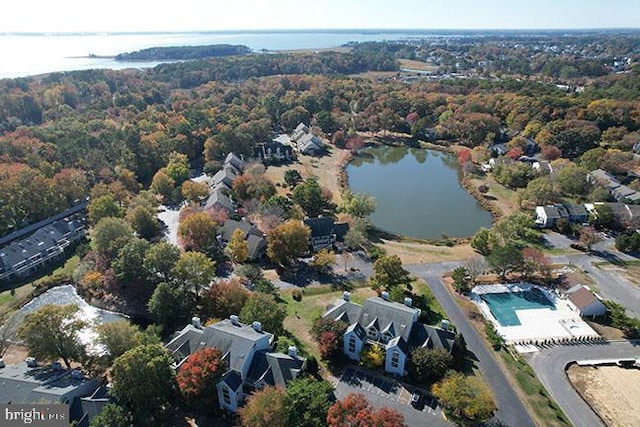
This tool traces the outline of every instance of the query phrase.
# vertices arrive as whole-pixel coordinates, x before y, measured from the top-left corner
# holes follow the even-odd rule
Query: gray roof
[[[334,219],[330,217],[318,217],[316,218],[306,218],[302,221],[311,229],[311,238],[321,237],[335,234],[337,239],[340,240],[348,230],[349,227],[347,223],[335,223]]]
[[[398,336],[388,342],[386,348],[388,349],[394,346],[398,346],[402,352],[406,355],[410,354],[409,353],[409,346],[407,342],[402,337]]]
[[[228,242],[231,240],[233,232],[237,229],[241,229],[244,233],[244,237],[248,245],[249,258],[256,259],[261,257],[266,249],[267,243],[263,233],[254,225],[245,220],[239,221],[227,219],[223,224],[221,232],[222,236],[221,237],[223,241]]]
[[[238,157],[233,153],[229,153],[225,159],[224,164],[227,165],[231,165],[236,169],[241,172],[244,170],[244,162]]]
[[[233,166],[226,165],[216,173],[213,177],[214,187],[218,186],[219,184],[223,184],[228,187],[231,187],[236,178],[241,174],[237,173]]]
[[[241,386],[243,381],[242,380],[241,376],[238,372],[234,370],[231,370],[226,373],[222,379],[223,382],[232,390],[236,391]]]
[[[564,205],[570,217],[586,217],[589,215],[588,214],[584,205],[582,204],[577,205],[571,204]]]
[[[228,364],[230,370],[240,370],[245,362],[245,357],[251,354],[256,342],[267,336],[270,343],[273,339],[274,335],[264,331],[260,332],[255,331],[251,325],[238,324],[234,326],[228,318],[219,322],[201,329],[188,325],[165,347],[172,352],[178,361],[202,348],[217,348],[222,352],[223,358]]]
[[[288,382],[296,378],[303,369],[307,359],[299,356],[295,357],[282,353],[276,353],[265,351],[260,351],[255,354],[247,377],[248,381],[254,384],[261,380],[265,381],[268,385],[285,387]]]
[[[588,174],[589,179],[597,182],[609,188],[610,190],[616,188],[620,185],[619,181],[611,174],[601,169],[596,169]]]
[[[314,135],[309,133],[300,137],[297,141],[298,146],[298,150],[303,153],[310,152],[314,152],[319,150],[323,148],[324,144],[322,143],[321,139]]]
[[[416,324],[413,329],[408,343],[410,347],[425,347],[431,349],[442,349],[450,353],[452,351],[455,338],[455,333],[439,328],[422,324]]]
[[[0,369],[0,404],[17,403],[33,403],[46,402],[55,403],[65,401],[68,395],[72,396],[76,394],[78,388],[83,387],[92,381],[98,386],[97,382],[86,378],[78,379],[72,378],[71,371],[65,370],[54,370],[49,367],[41,366],[30,368],[24,363],[14,365],[8,365]]]
[[[366,332],[362,326],[358,323],[353,323],[353,324],[349,326],[345,332],[346,333],[351,332],[353,331],[358,337],[361,341],[365,340],[367,336]]]
[[[332,319],[337,320],[343,321],[351,325],[355,324],[358,320],[362,307],[358,304],[347,301],[341,298],[335,301],[327,310],[322,317],[327,317]]]
[[[235,212],[235,206],[234,202],[219,189],[215,189],[212,191],[204,207],[208,209],[212,208],[217,209],[222,209],[230,213]]]
[[[379,324],[380,331],[387,329],[391,323],[396,333],[408,342],[412,327],[419,314],[420,310],[406,305],[390,301],[377,297],[370,297],[363,303],[361,312],[357,322],[365,329],[375,321]]]

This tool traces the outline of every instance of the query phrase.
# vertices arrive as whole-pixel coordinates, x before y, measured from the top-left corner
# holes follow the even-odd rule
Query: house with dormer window
[[[406,363],[412,349],[422,347],[433,349],[438,348],[452,352],[455,336],[451,331],[419,323],[420,309],[413,307],[411,298],[405,298],[404,304],[390,301],[387,292],[383,292],[380,297],[370,297],[361,305],[350,301],[350,292],[344,292],[343,297],[330,306],[323,316],[330,319],[343,321],[350,324],[343,336],[343,354],[351,360],[359,361],[361,353],[367,346],[376,345],[383,348],[386,352],[385,361],[385,371],[396,376],[402,376],[406,374]]]

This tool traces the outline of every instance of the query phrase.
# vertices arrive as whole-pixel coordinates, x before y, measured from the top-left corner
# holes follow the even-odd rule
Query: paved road
[[[406,266],[412,273],[419,276],[429,283],[434,295],[458,330],[464,336],[469,350],[474,353],[477,358],[480,369],[493,392],[498,410],[495,417],[509,426],[519,427],[536,426],[491,353],[487,348],[476,330],[469,322],[465,313],[461,310],[440,279],[441,273],[440,268],[450,270],[455,264],[451,266],[439,264],[442,267],[432,269],[424,265],[412,265]]]
[[[620,274],[614,271],[596,267],[592,263],[606,261],[606,257],[601,257],[584,254],[569,254],[551,257],[554,263],[562,263],[567,264],[571,263],[586,271],[595,280],[597,293],[601,295],[604,299],[612,300],[624,306],[627,310],[628,314],[636,318],[640,318],[640,288],[632,283]],[[636,259],[623,254],[616,255],[621,259]]]
[[[553,398],[563,410],[573,425],[578,426],[604,426],[600,419],[573,388],[565,372],[565,368],[568,364],[577,360],[640,357],[640,341],[631,342],[627,341],[616,341],[596,344],[586,344],[570,346],[558,346],[527,355],[527,359],[534,370],[537,376]]]

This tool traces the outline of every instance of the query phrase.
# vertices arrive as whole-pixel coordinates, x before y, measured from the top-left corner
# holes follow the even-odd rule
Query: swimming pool
[[[515,292],[484,293],[479,296],[485,301],[494,317],[497,319],[501,326],[517,326],[522,325],[516,314],[516,310],[536,309],[547,308],[551,310],[556,310],[555,306],[540,289],[533,287],[531,289]]]

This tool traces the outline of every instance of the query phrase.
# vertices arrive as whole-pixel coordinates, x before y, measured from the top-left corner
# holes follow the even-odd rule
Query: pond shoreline
[[[457,187],[457,191],[452,189],[450,201],[455,212],[461,212],[460,208],[476,216],[465,219],[458,214],[458,219],[447,222],[446,215],[442,215],[442,211],[433,211],[434,206],[438,206],[439,202],[428,201],[431,197],[442,198],[442,190],[436,189],[424,194],[427,198],[427,212],[435,215],[435,227],[439,227],[436,221],[440,220],[444,231],[441,237],[427,237],[430,234],[434,235],[434,230],[422,229],[416,232],[418,236],[426,233],[425,237],[418,237],[410,236],[412,232],[401,226],[405,230],[398,232],[387,231],[391,225],[387,224],[384,229],[379,226],[373,226],[373,234],[381,238],[402,242],[411,242],[428,244],[440,246],[453,246],[468,243],[475,232],[468,231],[474,222],[486,223],[477,227],[489,228],[502,214],[497,207],[488,201],[472,186],[467,177],[459,169],[452,166],[452,160],[448,155],[446,160],[442,160],[449,174],[452,169],[457,169],[456,185],[448,181],[449,178],[443,178],[442,171],[436,170],[437,179],[446,179],[442,182],[445,187],[450,186]],[[385,147],[392,147],[407,149],[407,154],[403,155],[402,160],[413,149],[425,150],[426,152],[433,151],[455,155],[457,146],[443,146],[421,141],[416,142],[406,137],[392,135],[387,138],[379,136],[366,136],[365,141],[365,146],[357,150],[349,152],[342,160],[338,167],[339,182],[341,191],[349,190],[356,191],[357,185],[350,184],[350,178],[348,168],[357,157],[363,158],[365,151]],[[416,177],[416,170],[414,166],[406,165],[408,174],[413,176],[413,182],[417,179],[433,179],[432,176],[422,177],[420,171]],[[460,195],[460,190],[474,201],[476,208],[469,208],[465,198]],[[402,215],[407,220],[414,224],[416,219],[409,215]],[[425,210],[424,201],[420,201],[415,206],[419,209]],[[394,217],[382,216],[377,219],[386,218],[383,222],[394,221]],[[414,157],[420,163],[432,161],[427,153],[426,159],[419,160]],[[381,194],[390,194],[388,185],[380,184],[387,188]],[[371,193],[371,189],[366,190],[370,184],[358,190]],[[395,164],[402,159],[387,161],[388,164]],[[391,196],[395,203],[403,203]],[[358,179],[361,185],[363,178],[361,174]],[[448,237],[449,233],[459,235],[454,237]],[[420,191],[420,187],[416,187],[416,191]],[[398,176],[397,169],[394,176]],[[458,231],[452,231],[452,227]],[[432,169],[435,164],[431,164]],[[375,197],[380,197],[374,193]],[[376,177],[375,173],[372,177]]]

